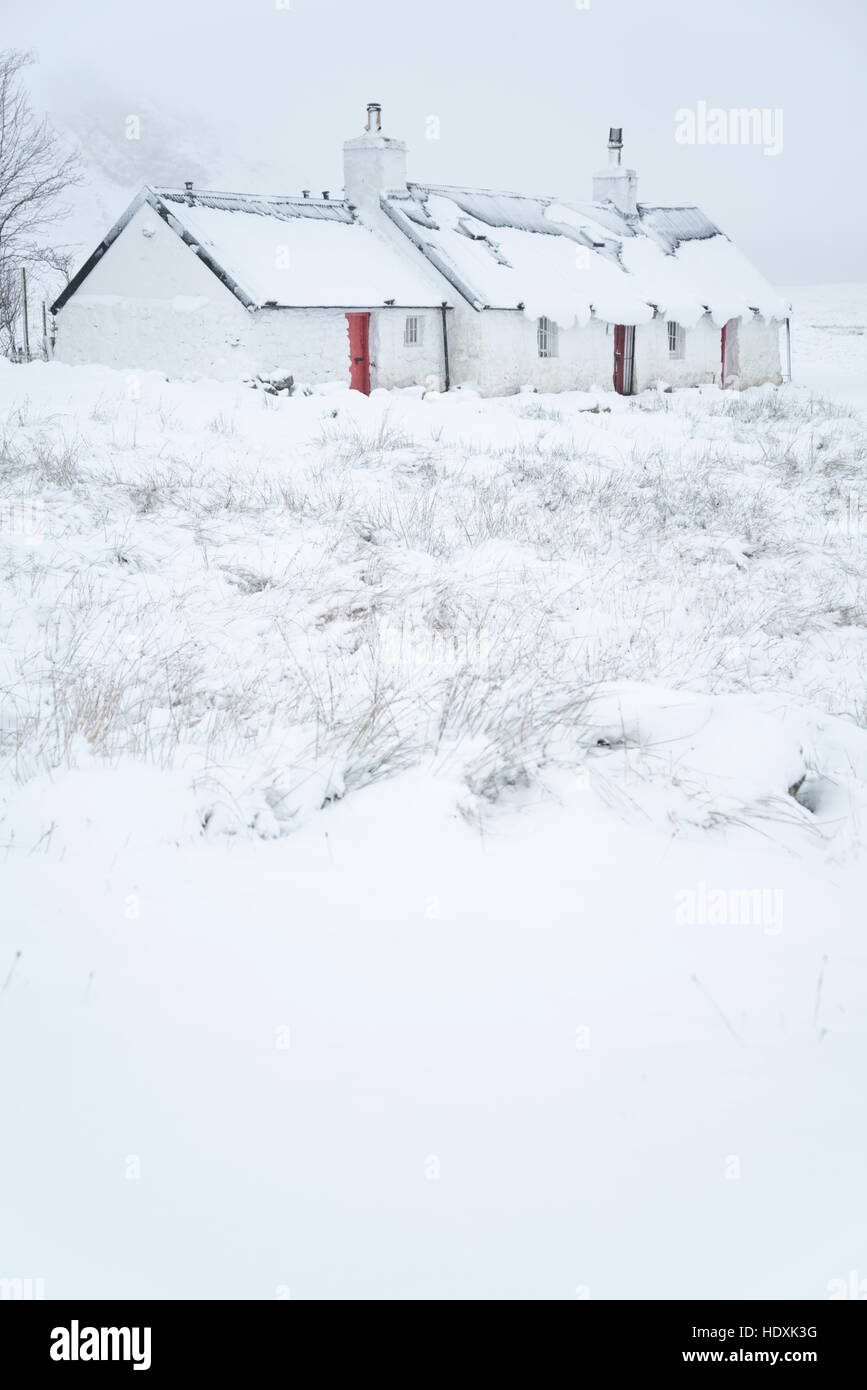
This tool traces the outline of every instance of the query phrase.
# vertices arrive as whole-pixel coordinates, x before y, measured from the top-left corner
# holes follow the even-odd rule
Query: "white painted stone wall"
[[[668,347],[668,321],[661,316],[647,324],[637,326],[635,336],[635,365],[633,387],[635,391],[644,390],[661,380],[670,385],[683,387],[714,382],[719,386],[721,377],[721,331],[708,314],[696,326],[685,328],[684,358],[670,358]],[[780,382],[779,327],[777,323],[751,318],[737,321],[737,371],[727,373],[727,386],[750,386],[766,381]]]
[[[456,310],[451,355],[452,383],[475,383],[483,395],[507,394],[529,384],[541,392],[613,388],[614,326],[595,319],[586,326],[559,331],[557,357],[539,358],[536,323],[521,312],[487,310],[480,314],[468,308]],[[669,357],[667,321],[661,317],[635,328],[633,391],[645,390],[659,381],[681,387],[721,382],[721,330],[707,314],[696,326],[685,329],[683,358]],[[780,383],[779,325],[752,318],[738,326],[738,375],[726,384],[743,387],[769,380]]]
[[[347,321],[340,309],[247,311],[228,292],[226,301],[147,300],[108,296],[74,295],[59,315],[55,357],[71,364],[98,362],[121,369],[163,371],[168,376],[186,379],[201,377],[232,380],[285,368],[299,381],[318,382],[349,379],[349,349]]]
[[[482,395],[509,394],[528,384],[543,392],[612,387],[613,359],[613,339],[602,322],[593,320],[585,328],[559,329],[557,357],[539,358],[536,320],[530,319],[521,311],[489,310],[478,313],[468,307],[456,310],[451,349],[452,383],[476,383]]]
[[[738,339],[737,383],[732,383],[744,388],[770,382],[778,386],[782,380],[780,349],[780,322],[776,320],[767,321],[757,317],[752,317],[740,321]]]
[[[694,327],[684,327],[684,357],[670,358],[668,343],[668,321],[661,316],[648,323],[637,325],[635,332],[635,356],[633,386],[635,392],[649,388],[661,380],[672,386],[685,387],[715,382],[719,385],[721,370],[721,330],[706,314]]]
[[[444,390],[444,361],[441,314],[439,310],[396,308],[372,310],[370,335],[371,387],[393,388],[420,385],[439,391]],[[419,319],[420,341],[414,344],[405,344],[406,323],[409,316]],[[448,312],[449,328],[454,315]]]

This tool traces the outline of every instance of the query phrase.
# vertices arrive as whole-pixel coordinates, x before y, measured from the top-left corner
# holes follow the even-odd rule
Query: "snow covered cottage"
[[[743,386],[780,381],[779,329],[788,305],[697,206],[659,207],[637,203],[635,171],[623,167],[621,130],[610,130],[608,165],[593,179],[593,201],[584,202],[407,182],[406,145],[382,133],[380,105],[370,104],[363,134],[344,143],[344,197],[244,195],[195,189],[144,188],[52,306],[57,317],[55,357],[65,362],[160,370],[171,376],[230,379],[285,370],[298,382],[346,381],[356,390],[421,385],[437,390],[473,382],[484,395],[509,393],[529,384],[546,391],[608,387],[627,395],[653,384]]]

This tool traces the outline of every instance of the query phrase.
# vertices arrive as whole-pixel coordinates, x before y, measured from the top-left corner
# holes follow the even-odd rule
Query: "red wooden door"
[[[730,319],[723,327],[721,331],[721,386],[724,390],[728,382],[738,374],[738,319]]]
[[[348,323],[350,366],[350,389],[356,390],[368,395],[370,394],[369,325],[370,313],[346,313]]]
[[[614,361],[613,382],[615,391],[621,394],[628,395],[632,394],[633,384],[634,336],[634,325],[614,325]]]

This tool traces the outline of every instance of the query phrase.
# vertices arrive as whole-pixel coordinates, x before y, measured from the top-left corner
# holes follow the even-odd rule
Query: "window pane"
[[[545,317],[541,317],[538,321],[537,333],[538,355],[542,357],[553,357],[557,355],[557,324]]]

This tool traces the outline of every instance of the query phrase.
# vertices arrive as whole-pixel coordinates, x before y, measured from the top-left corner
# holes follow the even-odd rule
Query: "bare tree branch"
[[[51,249],[40,245],[40,239],[65,211],[58,201],[66,189],[79,180],[76,156],[64,152],[56,134],[33,112],[21,80],[22,71],[33,61],[32,55],[15,50],[0,51],[0,351],[16,351],[16,322],[21,310],[20,267],[27,264],[40,265],[63,274],[67,280],[71,260],[64,248]]]

